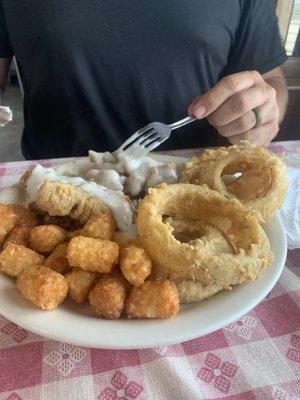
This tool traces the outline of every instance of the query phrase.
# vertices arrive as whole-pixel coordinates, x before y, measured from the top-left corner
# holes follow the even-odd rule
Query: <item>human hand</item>
[[[279,108],[276,99],[276,90],[264,80],[260,73],[256,71],[246,71],[223,77],[214,87],[204,94],[194,99],[190,105],[188,110],[189,114],[199,119],[207,117],[208,121],[215,127],[221,136],[227,137],[230,143],[237,144],[242,140],[248,140],[252,143],[259,145],[268,145],[278,132],[279,128]],[[259,124],[253,109],[257,108],[261,118]]]

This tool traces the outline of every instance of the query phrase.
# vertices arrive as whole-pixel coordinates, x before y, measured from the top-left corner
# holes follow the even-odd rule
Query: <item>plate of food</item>
[[[48,168],[38,165],[26,172],[15,185],[0,192],[0,314],[31,331],[51,339],[96,348],[146,348],[177,343],[208,334],[238,319],[258,304],[271,290],[279,278],[285,263],[287,247],[284,229],[276,213],[284,200],[287,184],[286,168],[283,160],[264,149],[245,142],[241,145],[207,150],[200,156],[189,160],[177,157],[150,155],[140,159],[127,157],[124,153],[98,153],[91,151],[89,157],[68,162],[55,168]]]

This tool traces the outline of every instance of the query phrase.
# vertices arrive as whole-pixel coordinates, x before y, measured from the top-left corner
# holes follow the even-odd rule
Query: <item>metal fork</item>
[[[130,153],[134,152],[137,157],[140,153],[142,157],[149,152],[153,151],[156,148],[162,143],[170,137],[172,131],[192,122],[196,119],[190,116],[169,125],[162,123],[158,122],[154,122],[147,125],[137,131],[130,137],[119,147],[118,151],[123,151],[129,154]]]

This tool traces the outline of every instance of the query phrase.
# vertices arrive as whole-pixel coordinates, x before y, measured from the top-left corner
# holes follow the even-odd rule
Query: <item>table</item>
[[[295,400],[300,398],[300,282],[299,278],[300,266],[300,249],[289,251],[285,269],[278,283],[267,297],[253,310],[240,320],[206,336],[176,345],[158,347],[145,350],[103,350],[83,348],[45,339],[21,328],[0,316],[0,400],[104,400],[133,399],[142,400],[151,399],[190,400],[194,399],[261,400]],[[6,187],[15,181],[17,177],[30,166],[33,162],[15,162],[0,165],[0,188]],[[276,153],[284,151],[288,160],[300,169],[300,141],[273,143],[269,148]],[[169,155],[190,156],[200,153],[200,149],[168,152]],[[46,167],[62,162],[62,160],[48,160],[42,162]]]

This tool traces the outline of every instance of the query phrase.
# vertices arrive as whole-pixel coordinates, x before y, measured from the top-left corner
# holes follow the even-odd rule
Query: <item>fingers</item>
[[[209,122],[215,127],[223,126],[228,124],[252,110],[256,107],[263,105],[268,99],[270,93],[273,89],[272,87],[266,84],[262,84],[260,85],[256,85],[248,89],[242,91],[234,95],[230,98],[214,112],[208,117]]]
[[[249,131],[253,129],[256,123],[256,116],[252,110],[247,112],[243,115],[229,123],[223,126],[215,126],[222,137],[228,137],[244,133]],[[261,126],[273,120],[278,118],[279,111],[278,107],[276,103],[269,102],[267,101],[261,106],[259,108],[261,116]]]
[[[256,71],[246,71],[227,76],[222,79],[210,90],[203,95],[196,98],[191,104],[188,110],[189,114],[193,115],[197,118],[203,118],[209,115],[219,108],[223,103],[235,94],[247,89],[258,83],[264,81],[260,74]]]
[[[256,128],[238,135],[232,136],[228,138],[231,144],[240,144],[241,140],[248,140],[252,143],[257,145],[266,146],[269,144],[279,131],[279,128],[277,120],[273,120],[269,122]]]

